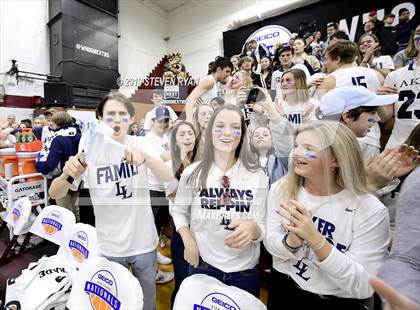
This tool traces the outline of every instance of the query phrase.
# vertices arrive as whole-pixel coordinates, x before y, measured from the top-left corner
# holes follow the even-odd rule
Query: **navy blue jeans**
[[[189,275],[198,274],[204,274],[208,275],[217,279],[223,283],[230,286],[234,286],[248,292],[258,298],[259,298],[260,288],[260,277],[258,267],[258,265],[253,268],[237,272],[226,273],[209,264],[205,262],[200,258],[199,264],[197,268],[189,266]]]
[[[171,240],[171,253],[175,279],[175,287],[171,297],[171,308],[172,308],[176,295],[182,282],[188,275],[188,268],[189,264],[185,261],[184,256],[184,245],[180,234],[176,232],[175,225],[174,226],[173,232]]]

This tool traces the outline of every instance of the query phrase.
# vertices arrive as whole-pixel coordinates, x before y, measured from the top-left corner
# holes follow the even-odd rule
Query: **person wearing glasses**
[[[386,255],[390,240],[389,231],[389,216],[387,208],[374,196],[368,193],[365,166],[356,137],[351,130],[341,123],[333,121],[310,121],[300,126],[296,133],[291,164],[287,175],[271,186],[267,201],[266,236],[263,244],[273,256],[273,265],[268,300],[268,309],[303,309],[309,304],[315,309],[364,309],[372,303],[373,290],[369,284],[369,278],[375,275]]]
[[[177,232],[181,235],[185,249],[184,256],[186,261],[190,264],[189,275],[203,273],[213,277],[228,285],[232,285],[259,297],[259,272],[257,266],[260,253],[260,242],[265,234],[264,220],[265,214],[265,202],[269,180],[257,163],[256,159],[248,149],[249,144],[247,130],[243,116],[239,108],[232,105],[227,105],[215,111],[209,123],[206,133],[204,152],[200,161],[187,167],[180,178],[179,185],[172,213]]]

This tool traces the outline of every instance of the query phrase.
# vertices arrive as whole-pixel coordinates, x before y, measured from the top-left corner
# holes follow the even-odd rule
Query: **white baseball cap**
[[[372,107],[392,104],[398,100],[398,94],[386,95],[378,95],[364,87],[360,86],[345,86],[343,87],[336,88],[330,91],[322,97],[319,108],[318,109],[317,118],[321,119],[327,116],[341,115],[343,113],[358,107]]]
[[[76,221],[73,212],[69,210],[59,206],[51,205],[44,208],[38,216],[33,224],[30,229],[30,232],[42,238],[61,246],[63,242],[64,235],[66,235],[69,228],[74,225]]]
[[[110,261],[103,257],[93,257],[87,261],[86,264],[81,265],[80,272],[72,280],[72,289],[66,307],[71,310],[82,309],[143,309],[143,293],[139,282],[126,267],[118,263]]]

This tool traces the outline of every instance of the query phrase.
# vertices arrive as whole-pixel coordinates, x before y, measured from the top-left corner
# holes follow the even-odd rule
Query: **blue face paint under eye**
[[[373,118],[368,118],[367,122],[368,121],[370,123],[374,123],[375,121],[375,119]]]
[[[107,117],[106,120],[107,123],[111,123],[115,120],[111,117]]]
[[[223,129],[219,128],[213,128],[213,132],[216,134],[221,134],[223,131]]]
[[[123,117],[122,119],[123,123],[128,123],[129,121],[128,117]]]
[[[318,156],[314,154],[311,154],[307,153],[306,155],[305,153],[303,157],[307,158],[316,159],[318,158]]]
[[[241,130],[234,130],[233,132],[233,136],[238,137],[240,137],[242,133]]]

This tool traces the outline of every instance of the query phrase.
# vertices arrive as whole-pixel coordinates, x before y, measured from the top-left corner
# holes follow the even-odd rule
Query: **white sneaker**
[[[164,284],[169,282],[173,280],[174,278],[174,273],[172,272],[166,272],[159,270],[158,269],[155,278],[156,285],[157,284]]]
[[[157,254],[157,262],[160,264],[164,265],[168,265],[172,263],[172,260],[168,257],[165,256],[159,252]]]

